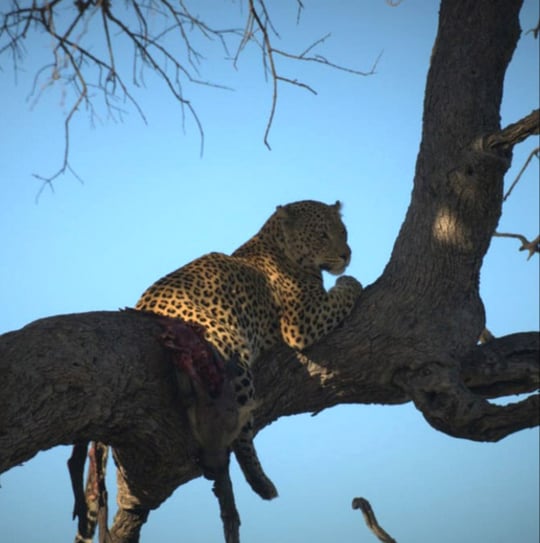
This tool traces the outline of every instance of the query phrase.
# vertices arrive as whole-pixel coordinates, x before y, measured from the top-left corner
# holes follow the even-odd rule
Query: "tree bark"
[[[505,131],[500,128],[499,115],[504,75],[520,34],[518,16],[522,0],[443,0],[425,95],[423,131],[410,206],[384,274],[365,290],[351,316],[322,342],[298,354],[281,344],[258,360],[253,370],[261,403],[256,413],[257,430],[283,415],[318,411],[342,403],[401,404],[412,400],[431,425],[446,434],[482,441],[494,441],[521,429],[538,425],[538,394],[506,407],[492,404],[487,399],[512,394],[532,392],[538,389],[539,340],[536,332],[517,334],[476,345],[486,320],[478,289],[480,268],[501,213],[503,178],[510,164],[513,145],[538,130],[538,112]],[[114,541],[135,541],[149,510],[158,507],[178,486],[201,474],[194,460],[197,447],[175,386],[168,354],[158,338],[163,331],[157,319],[135,312],[101,312],[51,317],[0,337],[0,472],[31,458],[40,450],[77,441],[98,440],[113,445],[118,466],[119,511],[111,532]]]
[[[58,445],[88,440],[100,440],[113,446],[119,466],[119,511],[112,531],[128,531],[119,541],[136,541],[127,527],[140,529],[142,515],[145,519],[148,511],[157,507],[180,485],[201,474],[195,460],[197,445],[191,435],[181,400],[177,395],[173,371],[168,352],[161,343],[162,325],[150,316],[136,312],[98,312],[54,317],[34,322],[20,330],[0,337],[0,473],[29,459],[39,451]],[[260,360],[255,369],[261,404],[255,416],[258,430],[280,416],[309,411],[316,412],[339,403],[369,403],[396,404],[408,402],[411,398],[393,381],[403,370],[402,354],[415,346],[401,348],[391,339],[364,337],[355,349],[332,349],[332,343],[348,345],[351,327],[345,326],[327,337],[325,342],[299,356],[283,345]],[[538,333],[531,332],[504,337],[471,349],[460,362],[462,379],[484,398],[533,391],[539,387],[538,362],[540,351]],[[527,401],[515,404],[526,408],[497,407],[498,413],[490,413],[490,426],[476,424],[471,439],[492,440],[491,427],[500,428],[497,437],[538,424],[538,410]]]

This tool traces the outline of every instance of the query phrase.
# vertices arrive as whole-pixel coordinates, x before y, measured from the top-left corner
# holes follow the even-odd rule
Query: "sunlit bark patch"
[[[445,245],[451,245],[465,250],[470,243],[467,243],[468,236],[466,234],[462,221],[459,220],[454,212],[444,206],[443,208],[439,209],[433,224],[432,231],[434,239]]]

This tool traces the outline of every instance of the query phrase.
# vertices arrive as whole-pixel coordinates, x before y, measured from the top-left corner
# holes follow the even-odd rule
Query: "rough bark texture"
[[[538,425],[538,395],[504,407],[491,404],[486,399],[538,389],[539,340],[536,332],[511,335],[477,347],[477,340],[486,322],[478,288],[480,267],[501,212],[503,177],[510,164],[513,144],[538,131],[538,111],[506,131],[500,131],[499,115],[504,75],[520,33],[518,18],[521,0],[453,0],[442,2],[439,27],[426,88],[423,131],[410,206],[384,274],[364,292],[351,317],[323,341],[299,355],[281,345],[261,358],[254,369],[261,404],[255,416],[258,429],[287,414],[318,411],[340,403],[400,404],[412,400],[432,426],[450,435],[491,442],[521,429]],[[113,446],[119,467],[119,512],[110,533],[113,541],[135,541],[149,510],[157,507],[180,485],[201,474],[193,459],[196,448],[176,389],[168,356],[158,339],[163,329],[152,317],[131,312],[102,312],[51,317],[0,337],[0,472],[31,458],[40,450],[77,441],[100,440]]]

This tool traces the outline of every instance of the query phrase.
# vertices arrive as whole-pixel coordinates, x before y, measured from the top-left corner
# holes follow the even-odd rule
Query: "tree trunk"
[[[538,425],[538,395],[504,407],[488,403],[488,398],[537,390],[539,345],[537,333],[516,334],[478,346],[476,342],[486,323],[478,288],[480,267],[501,213],[503,177],[510,164],[513,145],[531,133],[538,133],[538,111],[517,126],[523,130],[500,131],[499,115],[504,75],[520,34],[518,18],[521,0],[443,0],[425,96],[422,142],[417,163],[411,203],[388,264],[381,277],[365,291],[347,321],[318,344],[298,355],[281,344],[254,364],[256,387],[261,403],[256,413],[257,430],[283,415],[320,410],[341,403],[397,404],[412,401],[433,427],[450,435],[491,442],[521,429]],[[54,317],[36,322],[0,337],[0,472],[32,457],[40,450],[77,441],[98,440],[113,445],[119,468],[119,511],[111,533],[120,541],[134,541],[148,510],[158,507],[178,486],[201,474],[193,459],[197,449],[176,391],[168,355],[160,342],[161,325],[151,317],[134,312],[101,312]]]

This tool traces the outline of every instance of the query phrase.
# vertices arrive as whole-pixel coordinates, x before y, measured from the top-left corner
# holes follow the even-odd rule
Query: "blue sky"
[[[134,91],[148,119],[146,126],[128,104],[121,124],[109,119],[101,107],[93,124],[83,110],[72,125],[71,162],[84,183],[67,174],[35,200],[41,184],[31,174],[51,175],[60,166],[63,152],[63,120],[73,98],[62,84],[45,90],[37,102],[29,96],[35,72],[50,59],[50,39],[30,35],[26,43],[28,54],[15,78],[8,56],[1,58],[3,111],[0,135],[0,304],[0,332],[16,329],[38,318],[59,314],[133,306],[146,287],[164,274],[208,251],[231,252],[257,231],[276,205],[301,199],[342,200],[354,256],[348,272],[368,285],[382,273],[408,205],[421,127],[423,90],[437,23],[437,4],[408,0],[393,9],[384,2],[308,1],[299,27],[294,5],[269,4],[281,37],[280,47],[299,52],[330,31],[332,35],[318,51],[337,63],[367,72],[382,51],[375,76],[357,77],[318,66],[280,63],[282,74],[308,83],[319,93],[315,96],[296,87],[282,85],[268,150],[262,142],[272,95],[255,48],[247,49],[234,70],[216,46],[204,51],[209,60],[201,66],[201,77],[232,87],[232,91],[184,85],[203,125],[206,139],[201,159],[198,129],[188,114],[182,127],[182,113],[161,83],[148,71],[144,87]],[[537,429],[517,433],[496,444],[480,444],[451,438],[432,429],[411,405],[388,407],[358,405],[337,407],[313,417],[306,415],[281,419],[259,433],[255,445],[281,496],[268,504],[252,493],[234,464],[233,473],[244,543],[288,542],[375,541],[350,503],[355,495],[369,498],[383,526],[401,543],[447,542],[538,543],[539,442]],[[59,446],[0,476],[0,532],[4,543],[70,541],[75,531],[66,461],[70,450]],[[514,240],[494,239],[482,270],[481,291],[486,306],[488,326],[495,335],[538,329],[538,256],[527,262]],[[219,513],[208,480],[195,480],[177,490],[143,528],[142,541],[182,540],[192,542],[221,541]],[[501,124],[511,123],[538,107],[538,42],[524,34],[511,64],[505,89]],[[531,238],[538,234],[538,160],[534,161],[505,205],[498,231],[523,233]],[[214,24],[239,23],[242,13],[238,4],[225,2],[208,14]],[[516,149],[508,185],[538,141],[529,140]],[[538,2],[525,0],[521,23],[526,31],[538,23]],[[121,51],[128,66],[131,51]],[[215,4],[200,2],[203,11]]]

